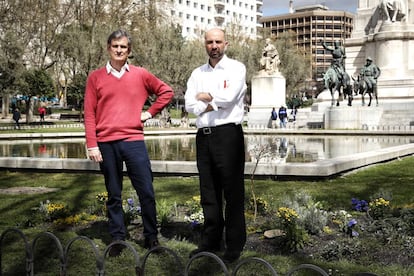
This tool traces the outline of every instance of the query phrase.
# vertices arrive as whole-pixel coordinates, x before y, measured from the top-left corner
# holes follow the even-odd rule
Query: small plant
[[[97,194],[95,198],[96,198],[97,204],[98,205],[96,213],[99,215],[106,215],[107,210],[106,203],[108,199],[108,194],[107,192],[104,192]]]
[[[335,225],[337,225],[340,231],[346,233],[348,229],[348,225],[347,224],[350,220],[353,217],[347,211],[343,210],[341,210],[331,213],[332,221]]]
[[[385,199],[381,197],[379,198],[373,199],[373,200],[369,202],[369,212],[370,216],[374,219],[379,219],[383,218],[387,216],[391,213],[391,210],[390,201]]]
[[[133,197],[131,197],[126,200],[124,200],[123,208],[124,212],[124,218],[127,225],[131,224],[134,220],[141,216],[141,207],[139,204],[139,200]]]
[[[54,221],[53,223],[58,226],[71,226],[83,224],[87,224],[89,222],[98,220],[96,215],[92,215],[82,212],[81,214],[77,214],[68,216],[64,218],[60,218]]]
[[[157,219],[160,224],[163,225],[167,224],[170,221],[173,214],[172,211],[173,209],[167,200],[164,199],[160,199],[162,200],[157,201],[156,205],[157,207]]]
[[[279,218],[281,227],[285,233],[286,237],[286,246],[291,252],[295,252],[304,246],[308,240],[308,236],[305,230],[300,227],[297,223],[298,215],[296,211],[290,208],[286,207],[280,207],[277,212],[277,217]]]
[[[54,222],[54,221],[59,219],[63,219],[70,215],[70,212],[66,205],[62,203],[52,203],[52,202],[48,200],[47,199],[45,203],[41,202],[40,205],[39,210],[43,216],[45,221]]]
[[[253,196],[252,196],[249,201],[248,209],[254,211],[256,207],[257,212],[258,213],[256,214],[265,215],[267,214],[269,210],[269,206],[268,202],[264,199],[260,197],[256,197],[254,200]]]
[[[96,199],[99,204],[106,204],[106,203],[108,199],[108,194],[107,192],[104,192],[100,193],[96,195]]]
[[[357,223],[356,219],[352,219],[348,222],[347,227],[347,233],[351,238],[356,237],[360,236],[359,235],[359,233],[355,230]]]
[[[369,208],[368,202],[365,200],[360,200],[356,198],[352,198],[351,201],[353,210],[361,212],[367,212]]]
[[[200,196],[193,196],[191,200],[187,201],[185,205],[186,205],[188,209],[187,214],[184,218],[186,221],[190,222],[192,228],[195,228],[199,226],[204,223],[204,216],[202,208],[200,203],[201,201]]]
[[[298,224],[302,226],[309,234],[320,234],[323,230],[324,226],[326,226],[328,221],[328,213],[324,210],[323,210],[321,202],[315,202],[310,195],[304,192],[299,192],[291,199],[284,200],[284,205],[290,208],[295,210],[298,214]]]

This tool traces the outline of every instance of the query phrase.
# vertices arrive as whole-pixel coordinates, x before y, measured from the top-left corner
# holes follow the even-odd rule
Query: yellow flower
[[[50,213],[64,209],[64,205],[63,204],[55,203],[51,203],[47,205],[47,212]]]
[[[282,219],[289,222],[293,220],[294,219],[299,217],[296,211],[290,208],[286,207],[280,207],[277,212],[277,216]]]
[[[370,207],[377,207],[384,206],[388,206],[390,205],[390,201],[386,200],[385,199],[381,197],[382,198],[378,198],[374,200],[369,203]]]
[[[193,196],[192,199],[198,203],[202,202],[201,201],[201,196],[199,195],[195,196]]]
[[[332,229],[328,226],[324,226],[323,228],[323,232],[327,234],[332,234],[333,233]]]

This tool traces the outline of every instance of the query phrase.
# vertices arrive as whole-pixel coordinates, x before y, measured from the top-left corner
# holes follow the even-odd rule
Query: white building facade
[[[263,0],[171,0],[165,13],[170,16],[174,23],[182,26],[182,34],[184,38],[191,39],[201,38],[204,34],[204,31],[210,27],[221,27],[226,29],[231,28],[244,36],[254,39],[257,37],[258,29],[262,28],[262,24],[258,21],[263,16],[262,12]]]

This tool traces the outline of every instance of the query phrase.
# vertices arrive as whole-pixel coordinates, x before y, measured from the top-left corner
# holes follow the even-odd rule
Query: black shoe
[[[228,251],[226,250],[223,256],[223,261],[226,263],[232,263],[239,259],[241,254],[241,252],[239,251]]]
[[[122,252],[125,247],[125,245],[121,244],[114,244],[110,249],[108,254],[109,254],[110,257],[116,257],[120,256]]]
[[[150,250],[159,246],[160,245],[158,239],[148,240],[146,239],[145,241],[144,248],[146,248]]]

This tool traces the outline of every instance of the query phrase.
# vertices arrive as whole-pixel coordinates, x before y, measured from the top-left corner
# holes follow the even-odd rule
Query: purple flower
[[[348,223],[348,227],[351,228],[357,224],[357,221],[355,219],[351,219]]]
[[[351,236],[352,237],[358,237],[359,235],[359,233],[357,231],[353,230],[352,229]]]
[[[368,210],[369,206],[368,207],[368,202],[364,200],[360,200],[356,198],[352,198],[351,200],[353,207],[354,210],[362,212],[366,212]]]
[[[190,226],[191,224],[191,228],[195,228],[199,226],[200,224],[200,222],[193,220],[195,221],[191,221]]]
[[[133,198],[128,198],[127,201],[128,205],[133,206],[134,205],[134,201]]]

